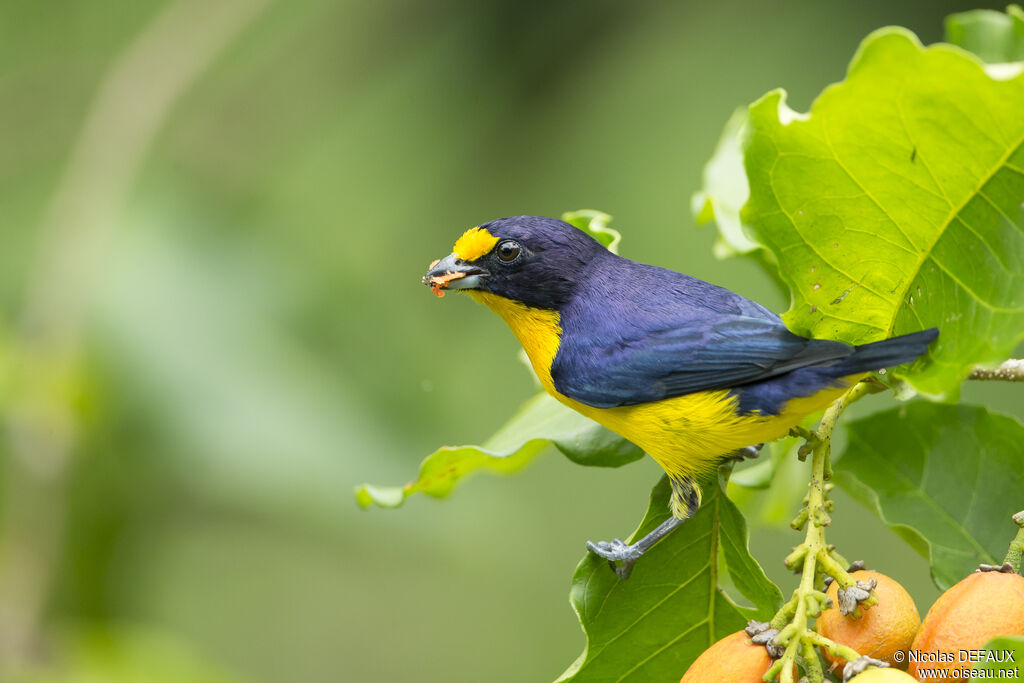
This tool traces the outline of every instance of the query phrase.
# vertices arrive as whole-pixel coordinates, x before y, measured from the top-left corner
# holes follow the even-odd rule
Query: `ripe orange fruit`
[[[719,640],[700,655],[691,665],[679,683],[719,683],[724,680],[734,683],[759,683],[772,662],[764,646],[753,644],[744,631],[738,631]]]
[[[852,682],[859,683],[916,683],[916,679],[901,670],[890,668],[880,668],[872,667],[851,679]]]
[[[955,667],[970,668],[972,663],[958,661],[959,650],[980,650],[991,638],[1001,635],[1018,635],[1024,633],[1024,577],[1017,574],[994,572],[975,572],[943,593],[931,607],[921,625],[911,649],[936,658],[949,658],[948,662],[911,662],[907,672],[918,677],[921,670]],[[929,680],[942,681],[963,680],[959,678],[935,678]]]
[[[851,647],[860,654],[887,662],[890,666],[905,669],[907,665],[905,657],[893,657],[897,651],[906,652],[911,645],[921,621],[918,611],[912,598],[900,584],[886,575],[874,571],[861,570],[850,573],[852,578],[862,581],[876,580],[877,604],[869,607],[861,606],[862,617],[843,616],[838,607],[838,583],[833,581],[826,593],[832,599],[833,607],[823,611],[817,622],[817,629],[820,634],[838,643]],[[846,660],[831,655],[823,649],[823,655],[836,669],[846,666]]]

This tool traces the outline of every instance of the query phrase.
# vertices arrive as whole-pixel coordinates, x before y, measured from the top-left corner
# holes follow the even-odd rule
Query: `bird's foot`
[[[637,560],[642,556],[643,551],[638,544],[630,545],[617,538],[611,541],[586,542],[588,550],[599,556],[608,560],[610,566],[619,578],[625,580],[629,577]]]
[[[635,543],[629,544],[617,538],[612,541],[586,542],[588,550],[608,561],[610,566],[619,578],[625,580],[629,577],[638,559],[659,541],[686,520],[671,516],[656,528]]]
[[[736,462],[742,462],[749,459],[755,459],[759,457],[761,451],[764,446],[764,443],[760,443],[735,450],[729,458]]]

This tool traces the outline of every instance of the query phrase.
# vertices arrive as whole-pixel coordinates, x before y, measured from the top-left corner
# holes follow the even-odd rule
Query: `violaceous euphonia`
[[[468,230],[456,241],[452,253],[432,264],[423,280],[441,297],[444,289],[464,291],[502,317],[522,345],[544,389],[556,399],[633,442],[657,461],[671,480],[671,517],[652,533],[631,546],[619,540],[586,544],[591,551],[607,559],[620,577],[627,578],[637,557],[698,510],[702,494],[696,480],[732,455],[786,435],[804,417],[828,405],[869,372],[915,360],[939,334],[935,328],[859,346],[823,339],[809,339],[790,332],[778,315],[743,296],[679,272],[632,261],[612,253],[584,231],[560,220],[535,216],[501,218]]]

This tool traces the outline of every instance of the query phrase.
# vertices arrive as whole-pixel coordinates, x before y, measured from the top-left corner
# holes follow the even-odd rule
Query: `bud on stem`
[[[1019,574],[1021,570],[1022,560],[1022,556],[1024,556],[1024,510],[1013,515],[1013,521],[1020,527],[1015,538],[1011,542],[1006,556],[1003,562],[1009,564],[1014,572]]]

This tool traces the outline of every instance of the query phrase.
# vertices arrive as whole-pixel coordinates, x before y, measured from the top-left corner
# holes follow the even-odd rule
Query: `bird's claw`
[[[634,545],[630,545],[617,538],[610,541],[587,542],[586,545],[589,551],[607,560],[612,569],[620,579],[628,579],[636,562],[642,554],[641,550]]]
[[[735,462],[742,462],[749,459],[755,459],[759,457],[761,449],[764,447],[764,443],[760,443],[755,445],[744,447],[734,451],[731,457]]]

